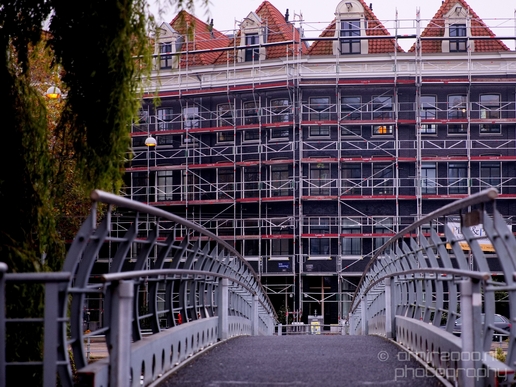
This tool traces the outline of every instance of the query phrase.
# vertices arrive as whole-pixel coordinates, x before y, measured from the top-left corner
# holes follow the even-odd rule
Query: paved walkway
[[[407,386],[428,387],[441,386],[440,382],[397,346],[380,337],[374,336],[307,335],[297,336],[239,337],[220,344],[202,354],[161,382],[160,387],[190,386],[207,387],[278,387],[299,387],[386,386]]]

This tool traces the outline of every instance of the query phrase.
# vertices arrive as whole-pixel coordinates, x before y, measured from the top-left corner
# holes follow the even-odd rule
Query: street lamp
[[[45,94],[46,97],[50,99],[60,99],[62,94],[60,89],[59,88],[55,86],[52,86],[48,88]]]
[[[145,145],[150,148],[151,147],[153,147],[157,145],[157,143],[156,139],[149,134],[145,141]]]

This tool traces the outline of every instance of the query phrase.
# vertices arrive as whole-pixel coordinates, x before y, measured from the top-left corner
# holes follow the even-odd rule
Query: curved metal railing
[[[516,289],[514,276],[516,271],[516,241],[511,227],[496,208],[497,190],[489,189],[464,199],[454,202],[426,216],[400,232],[382,246],[369,263],[361,279],[353,298],[349,317],[351,334],[379,334],[395,340],[422,361],[435,368],[436,372],[451,382],[461,385],[491,385],[514,378],[516,328],[513,321],[516,316]],[[510,321],[504,328],[495,322],[497,308],[494,298],[500,295],[507,299],[505,309]],[[507,343],[506,361],[502,362],[492,356],[493,337],[503,337]]]
[[[92,195],[93,205],[90,215],[81,227],[70,247],[61,273],[0,274],[0,284],[26,280],[29,276],[49,289],[49,283],[55,284],[45,300],[45,317],[40,320],[49,332],[43,362],[45,386],[55,386],[58,373],[61,386],[74,385],[70,349],[80,382],[94,385],[147,386],[162,377],[196,353],[219,341],[238,335],[272,335],[277,316],[253,269],[235,249],[219,237],[200,226],[165,211],[101,191],[94,191]],[[104,346],[109,354],[107,358],[90,363],[85,346],[87,339],[105,336]],[[88,304],[92,299],[97,304],[102,316],[96,324],[88,324]],[[0,373],[14,365],[0,356]],[[10,320],[0,312],[0,322],[3,328]],[[0,344],[6,338],[0,333]]]

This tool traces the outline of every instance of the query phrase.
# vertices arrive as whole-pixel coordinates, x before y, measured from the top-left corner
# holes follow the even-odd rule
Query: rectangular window
[[[342,167],[342,177],[341,184],[342,190],[341,195],[361,195],[361,184],[362,180],[361,173],[361,164],[344,163]]]
[[[157,171],[157,201],[173,201],[173,191],[174,187],[173,180],[173,171]]]
[[[218,126],[233,126],[234,124],[234,118],[233,114],[234,112],[233,105],[231,104],[221,104],[217,106],[218,114],[218,123],[217,121]]]
[[[467,48],[466,29],[466,24],[454,24],[449,26],[449,30],[450,38],[458,38],[456,39],[450,39],[450,52],[466,52]]]
[[[271,258],[282,256],[284,257],[290,255],[290,247],[292,244],[292,240],[290,239],[272,239],[271,242],[272,251],[271,252]],[[274,234],[281,233],[279,232],[274,232]]]
[[[188,107],[183,109],[184,123],[184,129],[190,129],[199,128],[200,126],[199,114],[198,107]]]
[[[282,196],[287,196],[291,195],[291,180],[289,177],[290,173],[289,169],[289,165],[272,165],[271,168],[271,179],[270,183],[271,189],[271,197]]]
[[[172,54],[172,43],[170,42],[162,42],[164,43],[160,43],[159,48],[160,53],[159,57],[160,65],[160,69],[168,69],[172,68],[172,63],[173,59]]]
[[[347,256],[357,256],[362,255],[362,237],[357,237],[345,236],[341,238],[342,255]],[[361,225],[357,222],[353,220],[349,219],[343,219],[342,222],[341,234],[361,234],[362,232]]]
[[[393,177],[394,173],[392,164],[384,164],[375,163],[373,166],[373,175],[372,179],[373,189],[373,195],[393,195],[394,178]]]
[[[496,120],[501,118],[501,114],[500,95],[481,95],[479,104],[480,106],[480,117],[478,118],[489,120]],[[501,124],[489,124],[481,123],[480,126],[480,133],[501,133]]]
[[[157,122],[158,130],[169,130],[173,129],[172,124],[173,116],[173,112],[172,108],[159,108],[157,111]]]
[[[234,181],[234,173],[233,169],[227,168],[219,168],[218,171],[218,180],[217,193],[219,199],[227,199],[233,197]]]
[[[259,116],[258,114],[259,110],[256,102],[252,101],[248,102],[245,102],[243,105],[244,125],[254,125],[259,123]]]
[[[260,175],[258,166],[248,166],[243,168],[243,186],[244,192],[243,190],[244,197],[248,198],[255,197],[259,197],[259,179]]]
[[[327,257],[330,255],[330,238],[310,238],[309,242],[310,244],[310,255],[321,255]],[[330,232],[329,225],[329,219],[325,218],[311,218],[310,221],[310,233],[313,234],[320,234],[318,235],[327,234]]]
[[[313,97],[309,99],[309,104],[308,108],[309,116],[309,121],[313,121],[328,120],[330,119],[330,97]]]
[[[260,139],[260,134],[258,129],[249,129],[244,131],[243,140],[246,142],[259,141]]]
[[[285,127],[281,128],[272,128],[270,134],[271,139],[280,140],[278,139],[288,140],[290,137],[290,128],[286,128]]]
[[[392,225],[392,219],[380,219],[374,226],[372,231],[376,234],[391,234],[384,237],[374,237],[374,249],[377,250],[385,244],[391,237],[394,232]],[[384,251],[388,253],[388,250]]]
[[[360,20],[342,20],[340,26],[340,54],[361,54],[361,48],[360,39],[356,39],[360,36]]]
[[[319,163],[315,164],[310,164],[310,170],[309,191],[309,195],[329,195],[331,182],[330,175],[330,164],[326,163]]]
[[[259,254],[259,240],[243,240],[243,245],[244,257],[251,256],[258,256]]]
[[[276,99],[271,101],[271,105],[270,109],[271,113],[271,122],[273,123],[288,122],[292,121],[291,114],[292,107],[288,99]]]
[[[448,192],[451,194],[468,194],[467,173],[467,163],[463,162],[459,162],[455,163],[448,163]]]
[[[501,167],[499,162],[482,162],[480,165],[480,187],[483,189],[491,187],[500,189],[501,179]]]
[[[260,59],[259,56],[259,47],[247,47],[245,50],[245,61],[248,62],[257,61]],[[245,42],[246,46],[257,45],[259,44],[259,36],[256,32],[256,34],[246,34],[245,38]]]
[[[421,174],[421,188],[422,194],[426,194],[433,195],[437,193],[436,174],[436,163],[422,163]]]
[[[467,95],[448,95],[448,119],[453,120],[466,120],[468,116],[468,112]],[[467,124],[463,123],[448,123],[448,133],[453,134],[466,133],[467,128]]]
[[[233,142],[234,140],[234,136],[233,132],[228,131],[225,131],[221,132],[217,132],[217,142],[221,143],[222,142],[226,143],[229,142]]]
[[[199,179],[198,175],[194,175],[193,173],[187,171],[183,171],[182,200],[194,200],[199,199]]]
[[[373,97],[372,104],[373,115],[373,119],[389,120],[393,119],[393,98],[390,96],[377,96]]]
[[[421,128],[421,134],[436,134],[436,124],[424,123],[425,120],[437,120],[437,101],[435,96],[425,95],[427,96],[421,96],[420,103],[421,104],[419,110],[420,117],[422,121]]]
[[[393,125],[374,125],[373,128],[373,135],[392,135],[393,133]]]
[[[314,126],[310,126],[309,129],[309,137],[329,137],[330,135],[330,127],[325,125],[318,125]]]
[[[361,101],[361,97],[357,96],[345,96],[341,98],[341,120],[362,120],[362,115],[361,111],[362,107]]]

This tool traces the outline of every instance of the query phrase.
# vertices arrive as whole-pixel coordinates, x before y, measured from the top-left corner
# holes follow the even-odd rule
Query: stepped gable
[[[255,13],[262,20],[263,24],[268,30],[267,39],[267,43],[272,43],[288,41],[299,41],[300,37],[298,29],[291,23],[286,21],[284,15],[273,5],[269,1],[265,1],[256,9]],[[295,44],[270,46],[266,47],[266,59],[271,59],[284,57],[293,55],[293,48],[297,50],[301,49],[301,54],[307,54],[307,46],[303,43],[293,43]],[[219,63],[225,63],[228,61],[233,61],[234,52],[229,50],[220,54],[216,62]],[[230,40],[229,47],[241,48],[240,46],[241,33],[239,29],[235,34],[234,38]]]
[[[203,52],[192,54],[183,54],[181,57],[181,67],[213,64],[220,55],[220,51],[209,51],[220,48],[227,47],[230,39],[225,35],[196,17],[183,10],[172,20],[170,24],[174,29],[184,37],[185,42],[182,46],[181,51],[189,51],[202,50]]]
[[[497,36],[491,30],[479,17],[471,7],[463,0],[445,0],[435,15],[429,23],[421,35],[421,37],[441,37],[445,35],[445,21],[444,16],[449,13],[452,8],[459,4],[468,12],[471,17],[471,36],[486,36],[494,38]],[[484,39],[482,40],[474,40],[474,52],[488,52],[511,51],[501,40],[495,39]],[[438,53],[442,52],[442,40],[422,40],[422,53]],[[409,52],[415,52],[415,44],[410,48]]]
[[[368,5],[362,0],[358,0],[364,8],[365,18],[368,22],[368,27],[366,31],[366,36],[390,36],[389,32],[378,19]],[[390,39],[369,39],[368,54],[390,53],[394,52],[394,46],[397,52],[404,52],[404,50],[396,43],[394,38]],[[328,40],[329,41],[315,41],[310,47],[308,51],[308,55],[333,55],[332,41]],[[335,18],[330,25],[323,31],[320,37],[335,37],[336,22]]]

